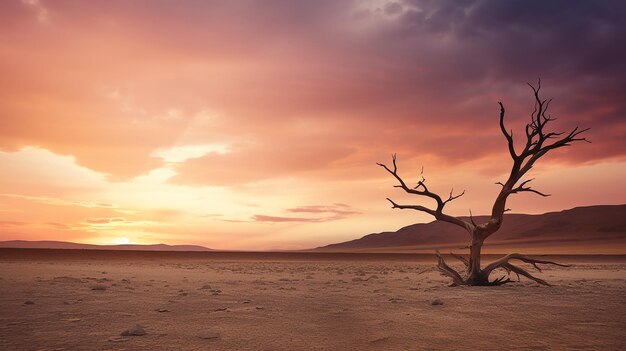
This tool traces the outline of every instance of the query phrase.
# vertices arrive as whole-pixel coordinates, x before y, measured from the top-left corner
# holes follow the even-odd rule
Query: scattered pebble
[[[128,339],[127,338],[117,337],[110,337],[108,340],[108,341],[113,342],[121,342],[128,341]]]
[[[34,301],[28,300],[24,302],[24,305],[33,305],[34,303]]]
[[[96,284],[91,287],[91,290],[101,291],[105,291],[107,288],[107,286],[102,284]]]
[[[442,305],[445,303],[441,300],[439,299],[435,299],[431,301],[431,305]]]
[[[369,342],[373,344],[387,341],[391,338],[387,337],[383,337],[382,338],[374,339]]]
[[[220,334],[216,332],[213,332],[209,331],[207,332],[203,332],[198,335],[199,338],[206,340],[219,340],[220,338]]]
[[[119,335],[123,336],[141,336],[146,334],[146,332],[142,326],[140,325],[135,325],[135,326],[131,328],[126,330]]]

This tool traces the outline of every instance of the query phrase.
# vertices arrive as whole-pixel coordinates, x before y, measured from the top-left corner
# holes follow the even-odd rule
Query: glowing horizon
[[[524,193],[511,198],[510,206],[515,213],[540,213],[588,205],[625,203],[626,197],[626,102],[623,97],[626,74],[622,67],[626,52],[619,44],[626,28],[613,13],[625,11],[626,6],[607,4],[554,4],[553,14],[536,4],[472,2],[462,4],[418,1],[212,2],[171,3],[158,1],[98,2],[12,0],[1,3],[0,66],[4,78],[0,88],[0,240],[57,240],[99,244],[131,243],[195,244],[217,249],[300,249],[353,239],[372,232],[391,231],[416,222],[431,222],[431,217],[416,212],[391,210],[385,198],[429,204],[423,200],[403,196],[393,187],[394,181],[374,163],[389,162],[391,153],[398,153],[400,172],[406,180],[416,181],[423,165],[430,188],[445,195],[453,188],[467,193],[448,208],[451,215],[487,214],[511,163],[498,123],[498,100],[507,107],[507,125],[519,136],[534,104],[527,83],[542,77],[544,98],[554,98],[550,111],[559,119],[552,128],[565,132],[576,126],[592,128],[587,135],[593,144],[578,145],[542,159],[531,173],[535,187],[553,195],[547,199]]]

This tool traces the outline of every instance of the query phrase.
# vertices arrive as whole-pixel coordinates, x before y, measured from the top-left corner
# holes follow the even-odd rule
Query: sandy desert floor
[[[531,282],[516,283],[499,287],[447,287],[447,280],[431,269],[434,262],[430,256],[394,255],[316,255],[197,254],[187,258],[184,254],[78,253],[4,250],[0,252],[0,350],[375,350],[626,350],[626,257],[560,257],[561,261],[572,263],[572,268],[548,267],[538,275],[556,285],[552,287],[539,286]],[[141,325],[146,334],[139,336],[122,336],[123,331]],[[440,299],[444,305],[432,305],[434,299]]]

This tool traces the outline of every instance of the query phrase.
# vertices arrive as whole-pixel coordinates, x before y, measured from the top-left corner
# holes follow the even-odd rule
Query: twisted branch
[[[395,185],[394,187],[403,189],[406,193],[423,196],[435,200],[437,205],[435,210],[421,205],[404,205],[398,204],[389,198],[386,199],[391,203],[392,208],[403,209],[411,209],[427,213],[439,220],[454,224],[463,228],[469,232],[473,231],[474,225],[456,217],[448,215],[443,213],[444,206],[448,203],[464,195],[466,191],[464,191],[457,195],[453,195],[453,190],[451,190],[447,199],[443,200],[441,196],[429,190],[425,183],[425,179],[423,176],[423,167],[422,169],[421,178],[415,187],[413,188],[408,187],[405,181],[398,175],[397,160],[396,154],[392,154],[392,160],[393,170],[383,163],[376,163],[397,179],[400,185]]]

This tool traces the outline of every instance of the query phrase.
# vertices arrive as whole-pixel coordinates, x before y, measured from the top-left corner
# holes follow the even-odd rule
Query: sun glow
[[[123,245],[130,244],[130,240],[128,238],[124,237],[119,237],[115,239],[115,243],[118,245]]]

